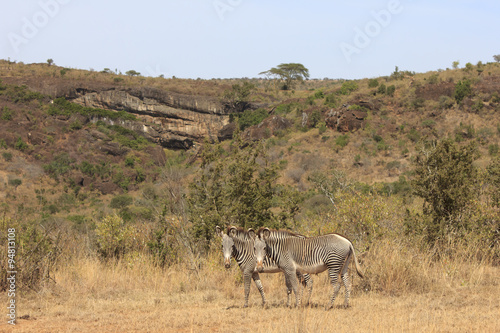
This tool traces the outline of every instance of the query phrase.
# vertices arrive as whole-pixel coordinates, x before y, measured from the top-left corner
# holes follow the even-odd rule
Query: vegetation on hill
[[[217,97],[233,113],[230,118],[236,123],[237,133],[232,139],[215,143],[206,141],[189,150],[164,150],[135,131],[122,127],[119,123],[137,119],[129,113],[84,107],[63,98],[54,99],[18,84],[0,83],[0,138],[1,240],[5,239],[7,227],[18,230],[21,288],[36,289],[54,280],[60,258],[93,256],[103,261],[116,260],[130,264],[138,255],[160,268],[182,263],[196,270],[209,266],[214,250],[213,232],[216,225],[289,228],[309,236],[332,232],[345,234],[366,257],[364,264],[369,278],[359,290],[383,288],[422,292],[427,290],[416,282],[420,277],[414,259],[399,257],[400,262],[389,263],[377,251],[399,243],[408,253],[431,256],[430,261],[449,260],[479,261],[498,266],[500,258],[499,163],[500,113],[500,64],[479,64],[457,69],[419,74],[397,69],[389,76],[360,80],[301,80],[281,88],[263,79],[217,80],[192,80],[142,77],[138,74],[123,75],[109,70],[101,72],[59,68],[53,64],[24,65],[3,61],[0,65],[0,75],[6,81],[36,75],[66,82],[84,82],[89,85],[105,82],[120,87],[145,86],[187,94],[194,93]],[[388,271],[400,276],[399,285],[389,286],[382,265],[393,265]],[[291,126],[280,128],[264,127],[272,117],[278,117]],[[261,137],[251,137],[251,129],[261,128]],[[255,109],[247,107],[252,103],[262,106]],[[103,118],[113,119],[116,123],[103,122]]]

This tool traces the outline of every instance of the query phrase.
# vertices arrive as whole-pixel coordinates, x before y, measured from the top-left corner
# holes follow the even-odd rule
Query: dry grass
[[[282,274],[262,275],[269,305],[262,309],[260,296],[252,283],[249,308],[243,309],[243,290],[239,270],[235,267],[227,271],[222,268],[220,253],[213,253],[203,260],[199,273],[179,265],[166,270],[153,267],[145,257],[112,263],[103,263],[96,259],[84,258],[65,263],[55,274],[56,284],[46,286],[42,291],[18,297],[18,316],[27,319],[19,319],[15,328],[10,328],[4,321],[0,325],[0,332],[244,332],[322,332],[341,331],[366,332],[498,332],[500,328],[498,317],[500,310],[500,270],[485,262],[475,264],[463,258],[433,262],[422,257],[425,253],[409,253],[407,248],[385,242],[363,259],[367,281],[355,277],[350,309],[341,308],[343,301],[340,293],[333,310],[325,312],[324,307],[332,290],[325,272],[314,277],[314,289],[309,308],[285,308],[286,296]],[[371,291],[363,290],[370,284]]]

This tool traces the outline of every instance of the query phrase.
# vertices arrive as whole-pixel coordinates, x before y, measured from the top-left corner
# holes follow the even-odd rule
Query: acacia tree
[[[266,71],[259,73],[259,75],[264,75],[267,77],[275,79],[278,82],[282,82],[282,90],[288,90],[293,87],[294,83],[297,81],[301,81],[305,79],[309,78],[309,70],[303,65],[299,63],[283,63],[275,67],[274,67]]]

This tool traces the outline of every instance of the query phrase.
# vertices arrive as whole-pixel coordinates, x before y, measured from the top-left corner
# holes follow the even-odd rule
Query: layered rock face
[[[116,90],[106,90],[102,91],[80,91],[77,97],[71,101],[86,106],[119,111],[124,110],[136,115],[141,121],[120,121],[119,125],[141,133],[148,139],[168,148],[189,148],[195,141],[201,141],[205,138],[216,140],[220,130],[229,123],[229,116],[225,114],[222,107],[218,101],[204,97],[190,96],[185,96],[177,94],[169,94],[154,90],[145,91],[141,90],[132,91]],[[113,123],[113,120],[99,119],[106,122]]]

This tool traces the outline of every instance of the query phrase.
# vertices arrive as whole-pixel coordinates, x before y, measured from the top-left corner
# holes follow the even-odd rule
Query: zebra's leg
[[[306,286],[308,290],[308,294],[307,299],[305,304],[307,305],[309,304],[312,293],[313,285],[313,281],[311,278],[309,274],[304,274],[303,277],[303,285],[305,290]]]
[[[296,274],[296,270],[294,269],[288,269],[290,270],[285,270],[285,274],[287,279],[289,279],[292,287],[293,292],[295,293],[296,299],[296,306],[300,308],[301,302],[301,296],[299,292],[298,291],[298,287],[299,283]]]
[[[343,282],[345,289],[345,298],[344,307],[349,307],[350,294],[351,292],[352,286],[352,282],[347,271],[345,273],[341,274],[341,278]],[[340,282],[339,285],[340,287]]]
[[[244,284],[244,291],[245,297],[244,308],[248,307],[249,294],[250,290],[250,286],[253,272],[249,272],[245,271],[243,272]]]
[[[263,286],[262,285],[259,274],[256,272],[255,271],[252,275],[252,277],[261,295],[262,299],[262,305],[265,306],[266,302],[266,300]]]
[[[299,281],[300,295],[301,301],[303,298],[303,296],[306,284],[305,282],[304,275],[301,273],[297,271],[296,274],[298,281]],[[304,304],[306,305],[309,303],[307,302]]]
[[[348,268],[351,259],[351,255],[349,255],[346,260],[341,272],[341,278],[343,282],[343,284],[345,288],[345,296],[344,307],[349,307],[349,303],[350,295],[352,287],[352,282],[350,278],[349,279]]]
[[[286,274],[284,274],[285,282],[287,289],[287,307],[290,307],[290,303],[292,291],[292,285],[289,278],[288,278]]]
[[[340,281],[338,281],[339,270],[333,267],[329,267],[328,270],[330,280],[334,290],[329,304],[327,305],[326,310],[333,308],[333,304],[339,291],[340,287]]]

